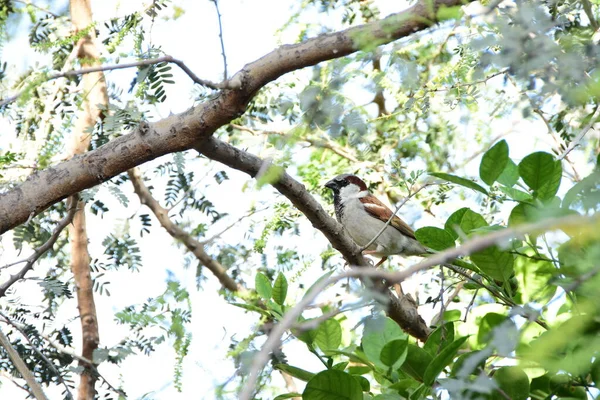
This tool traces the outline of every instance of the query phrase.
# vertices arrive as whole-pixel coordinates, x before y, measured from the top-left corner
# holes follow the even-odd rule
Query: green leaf
[[[492,147],[483,155],[479,169],[480,178],[487,184],[491,186],[499,177],[501,175],[508,163],[509,157],[508,159],[509,149],[505,140],[501,140]]]
[[[367,359],[377,366],[387,370],[388,366],[383,363],[380,358],[381,352],[385,345],[389,342],[398,339],[407,339],[407,334],[403,332],[395,322],[386,317],[387,318],[374,318],[367,320],[363,332],[362,343],[362,347]]]
[[[555,161],[551,154],[544,152],[536,152],[525,157],[519,164],[519,174],[527,185],[536,192],[537,196],[543,200],[551,198],[555,195],[559,188],[562,174],[562,167],[559,161]]]
[[[463,214],[459,224],[460,228],[464,234],[469,235],[472,231],[483,227],[487,227],[488,225],[487,221],[480,214],[473,211],[468,208]]]
[[[498,182],[506,186],[506,187],[510,187],[514,186],[517,182],[519,178],[519,173],[518,166],[509,158],[505,168],[502,173],[497,179]]]
[[[486,195],[489,193],[483,187],[472,181],[464,178],[449,174],[436,172],[437,173],[430,173],[431,176],[434,176],[447,181],[469,188],[480,192]]]
[[[454,341],[454,322],[449,322],[440,326],[433,331],[429,336],[423,348],[426,351],[433,356],[437,355],[442,349],[450,343]]]
[[[261,188],[266,185],[273,184],[279,181],[280,177],[285,173],[285,169],[280,166],[271,164],[258,176],[256,177],[257,181],[257,188]]]
[[[287,373],[293,377],[306,382],[313,378],[315,374],[300,368],[285,364],[279,363],[281,364],[275,364],[274,367],[276,369]]]
[[[468,337],[466,336],[454,341],[444,348],[432,361],[427,368],[424,374],[423,380],[424,384],[431,386],[435,381],[435,380],[445,367],[450,364],[457,353],[460,347],[464,344]]]
[[[412,377],[422,382],[424,378],[425,372],[427,368],[431,363],[433,361],[433,357],[429,353],[423,349],[413,344],[409,344],[407,350],[407,357],[405,361],[401,366],[401,370]]]
[[[380,359],[382,363],[389,367],[393,366],[399,361],[403,362],[406,358],[407,353],[408,339],[395,339],[385,344],[381,351],[380,355]],[[398,364],[395,368],[399,368]]]
[[[283,400],[297,397],[301,397],[301,394],[299,393],[287,393],[285,394],[279,395],[274,398],[274,400]]]
[[[576,184],[565,194],[562,204],[562,208],[569,208],[574,202],[581,203],[584,209],[596,209],[600,203],[600,171],[596,170]]]
[[[501,250],[496,246],[491,247],[475,253],[470,256],[472,261],[486,274],[495,280],[503,282],[507,281],[513,275],[514,259],[514,255]]]
[[[435,227],[425,227],[418,229],[415,233],[416,238],[421,244],[434,250],[440,251],[445,249],[450,248],[455,246],[455,241],[451,234],[446,230]]]
[[[337,320],[333,318],[326,320],[320,324],[317,330],[315,338],[315,342],[320,349],[324,351],[329,350],[334,350],[338,348],[341,344],[342,332],[341,326]]]
[[[351,375],[356,379],[357,379],[360,385],[363,392],[369,392],[370,390],[370,381],[364,377],[359,375]]]
[[[380,394],[375,396],[372,400],[403,400],[403,399],[400,395],[392,393],[388,393],[384,394]]]
[[[461,220],[464,215],[469,209],[465,207],[454,212],[447,220],[443,228],[452,236],[455,241],[459,236],[456,231],[456,227],[460,227]]]
[[[274,284],[273,289],[272,297],[275,302],[283,307],[287,294],[288,284],[285,276],[281,273],[279,273]]]
[[[490,337],[489,336],[495,327],[499,325],[506,320],[507,316],[499,313],[489,312],[480,319],[479,325],[479,329],[477,333],[477,342],[482,345],[486,345],[489,341]]]
[[[267,276],[262,273],[258,272],[255,278],[255,285],[256,291],[260,297],[266,300],[270,299],[272,295],[272,287],[270,282]]]
[[[536,208],[530,204],[522,203],[515,206],[511,212],[508,222],[509,227],[510,227],[531,221],[535,213]]]
[[[555,167],[548,180],[546,184],[543,185],[536,191],[534,193],[539,199],[543,200],[547,200],[551,199],[555,196],[559,189],[562,177],[562,166],[560,161],[555,161],[554,165]]]
[[[463,15],[462,6],[454,6],[448,7],[443,5],[438,9],[436,18],[438,22],[449,20],[456,20],[461,19]]]
[[[245,310],[257,312],[263,315],[264,316],[269,317],[271,316],[269,312],[264,309],[263,308],[248,304],[244,303],[230,303],[228,304],[233,305],[237,307],[245,309]]]
[[[510,198],[517,201],[528,201],[532,200],[532,196],[530,194],[514,188],[500,185],[502,186],[499,186],[500,191],[502,192]]]
[[[498,384],[499,388],[512,400],[526,400],[529,396],[530,387],[528,375],[518,366],[504,366],[495,371],[493,378]],[[494,394],[494,399],[502,399],[507,398],[497,391]]]
[[[363,400],[362,387],[356,378],[345,372],[331,369],[320,372],[316,375],[308,382],[302,394],[302,400]]]

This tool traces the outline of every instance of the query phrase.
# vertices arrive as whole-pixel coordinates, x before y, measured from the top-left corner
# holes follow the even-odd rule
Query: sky
[[[179,281],[188,288],[192,297],[193,315],[189,330],[194,335],[190,353],[184,363],[183,392],[179,393],[172,385],[174,354],[170,346],[162,346],[149,357],[142,355],[130,357],[117,369],[101,364],[100,371],[114,386],[122,382],[131,399],[146,398],[165,399],[214,398],[213,388],[229,379],[234,371],[231,360],[224,357],[232,338],[240,340],[246,336],[256,320],[256,316],[229,305],[217,294],[220,285],[210,276],[200,291],[195,290],[195,268],[183,269],[183,251],[172,245],[173,241],[154,219],[151,233],[139,241],[144,266],[140,273],[122,271],[109,273],[111,297],[101,296],[97,299],[101,346],[116,345],[128,332],[128,328],[114,325],[113,314],[128,305],[140,303],[163,292],[166,279],[170,277]],[[298,9],[298,0],[228,0],[220,3],[228,68],[231,74],[282,44],[296,41],[298,31],[290,30],[281,35],[276,34],[288,17]],[[200,77],[218,82],[222,76],[222,61],[214,5],[208,0],[174,2],[186,11],[176,22],[157,19],[152,30],[152,41],[163,48],[165,53],[182,60]],[[214,233],[246,213],[252,203],[258,204],[273,198],[274,189],[248,190],[239,196],[240,187],[250,179],[237,171],[227,171],[231,179],[207,194],[207,198],[218,200],[221,210],[237,210],[211,228]],[[102,240],[118,226],[137,232],[140,227],[127,219],[141,207],[129,186],[123,189],[132,202],[126,209],[102,189],[99,195],[114,212],[107,213],[103,219],[88,212],[91,257],[103,257]],[[511,121],[493,121],[498,132],[506,132],[512,158],[517,162],[533,148],[548,151],[552,144],[542,135],[525,135],[525,132],[545,132],[542,121],[522,121],[515,115],[516,125]],[[193,105],[192,85],[188,77],[173,67],[176,84],[167,88],[168,101],[154,112],[157,118],[184,111]],[[124,15],[140,7],[141,1],[94,0],[92,4],[94,17],[99,23],[117,15]],[[15,60],[15,72],[42,60],[27,50],[27,38],[25,34],[8,42],[1,52]],[[296,341],[285,348],[291,364],[315,371],[323,367],[316,358],[304,359],[302,345]],[[79,320],[74,320],[76,305],[73,299],[61,305],[57,319],[60,323],[68,320],[79,345]],[[324,239],[304,221],[301,226],[302,237],[299,246],[324,247]],[[234,244],[243,240],[243,233],[252,227],[253,219],[248,219],[220,239],[225,243]],[[27,281],[19,284],[19,293],[32,305],[41,297],[36,282]],[[428,225],[439,226],[441,220],[428,215],[417,216],[418,210],[411,206],[408,218],[416,227]],[[308,266],[307,274],[292,284],[290,296],[299,293],[295,288],[300,283],[309,283],[322,273],[317,261]],[[23,392],[1,377],[0,398],[23,399]],[[134,75],[133,69],[107,73],[108,79],[126,87]],[[10,233],[2,238],[2,264],[20,258],[10,247]],[[380,1],[383,16],[405,7],[405,2]],[[476,158],[464,169],[475,176],[480,158]],[[10,132],[13,128],[8,120],[0,120],[0,132]],[[475,126],[463,126],[465,136],[477,135]],[[283,386],[278,374],[273,374],[273,385]],[[268,216],[256,214],[253,220],[262,221]],[[157,161],[141,168],[150,172]],[[48,391],[50,398],[57,398],[60,393]],[[326,24],[327,16],[314,15]],[[48,265],[41,264],[36,270],[43,271]],[[254,277],[250,275],[244,278],[252,284]],[[499,78],[488,85],[501,85]],[[151,214],[146,208],[138,212]],[[279,239],[275,238],[270,244],[276,244]],[[428,315],[432,310],[422,310]],[[465,155],[472,154],[466,148]]]

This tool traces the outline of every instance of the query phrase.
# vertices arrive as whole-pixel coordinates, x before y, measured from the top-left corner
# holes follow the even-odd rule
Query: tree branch
[[[25,260],[26,264],[17,274],[11,275],[9,279],[0,286],[0,298],[5,296],[8,289],[15,283],[21,279],[23,279],[28,271],[32,269],[36,261],[56,243],[61,233],[73,219],[74,216],[77,210],[77,202],[72,200],[67,202],[68,213],[57,225],[54,229],[49,239],[42,245],[35,250],[34,253]]]
[[[0,346],[4,347],[9,356],[13,363],[16,368],[27,383],[34,397],[38,400],[48,400],[42,389],[35,379],[31,371],[27,367],[25,363],[14,348],[4,333],[0,329]]]
[[[52,361],[47,358],[40,349],[35,346],[23,328],[10,319],[0,311],[0,315],[4,318],[5,322],[17,330],[27,341],[36,354],[45,362],[55,375],[57,379],[57,381],[65,387],[66,397],[69,399],[73,399],[73,396],[68,385],[66,383],[60,373],[56,368]]]
[[[280,322],[274,326],[267,340],[259,352],[255,355],[246,381],[239,396],[240,400],[249,400],[252,396],[258,376],[268,360],[270,353],[280,345],[282,335],[293,326],[304,309],[315,300],[324,289],[340,280],[353,277],[367,277],[384,279],[390,283],[399,283],[416,273],[445,263],[461,256],[466,256],[513,238],[521,237],[528,233],[544,232],[549,230],[579,227],[583,225],[593,226],[600,223],[600,216],[574,216],[570,216],[550,219],[535,223],[521,225],[516,227],[493,232],[486,235],[473,238],[465,242],[460,246],[439,252],[404,270],[392,272],[377,269],[361,268],[355,268],[324,280],[315,284],[311,289],[293,308],[286,312]]]
[[[141,203],[147,206],[151,210],[162,225],[172,237],[182,242],[190,252],[194,254],[201,264],[211,271],[224,287],[233,292],[242,292],[246,290],[243,286],[239,284],[228,275],[227,271],[224,267],[205,252],[203,243],[195,239],[172,221],[168,215],[168,211],[159,204],[154,198],[145,184],[138,168],[134,168],[127,173],[139,198]]]
[[[339,251],[350,265],[370,267],[370,265],[361,253],[361,249],[353,241],[340,224],[328,215],[319,203],[308,193],[303,185],[284,172],[283,172],[277,181],[271,183],[274,187],[291,201],[293,205],[307,217],[314,227],[322,232],[335,249]],[[388,285],[381,281],[367,282],[368,286],[373,286],[388,297],[388,315],[402,327],[406,332],[423,341],[428,337],[430,330],[418,313],[416,305],[409,297],[404,296],[399,299],[388,290]],[[213,137],[195,147],[198,151],[207,157],[256,177],[264,164],[263,160],[256,156],[234,147]]]
[[[147,59],[134,62],[111,65],[101,65],[51,74],[47,76],[44,82],[66,77],[85,75],[94,73],[145,66],[157,64],[165,62],[169,63],[173,63],[180,67],[194,82],[203,86],[216,90],[226,88],[226,84],[215,83],[200,78],[196,75],[187,67],[183,61],[176,59],[169,55],[151,59]],[[26,92],[28,89],[19,92],[14,95],[0,101],[0,108],[13,102]]]
[[[51,205],[70,195],[99,184],[138,165],[163,155],[189,149],[214,133],[216,129],[232,121],[245,111],[248,103],[261,87],[289,72],[328,60],[345,56],[360,50],[365,44],[371,47],[374,43],[382,45],[424,29],[434,24],[437,9],[442,6],[454,6],[465,4],[464,0],[421,0],[408,10],[391,15],[384,19],[338,32],[319,36],[298,44],[282,46],[261,58],[247,65],[230,79],[227,86],[230,90],[223,90],[207,101],[183,113],[152,123],[142,121],[135,131],[117,138],[95,150],[71,159],[32,175],[23,183],[0,196],[0,235],[26,221],[30,215],[37,215]]]
[[[211,0],[214,4],[216,10],[218,22],[219,30],[219,38],[221,47],[223,62],[223,68],[224,72],[223,79],[227,80],[228,76],[227,67],[227,60],[225,50],[223,37],[222,20],[219,8],[218,1],[219,0]]]

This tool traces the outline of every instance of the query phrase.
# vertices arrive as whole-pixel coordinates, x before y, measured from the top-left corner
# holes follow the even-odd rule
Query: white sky
[[[141,273],[123,271],[109,273],[111,297],[96,297],[102,346],[115,346],[127,333],[127,329],[113,323],[113,314],[128,305],[140,303],[163,292],[167,275],[171,273],[188,288],[192,297],[193,315],[189,329],[193,336],[192,348],[184,363],[183,393],[177,392],[172,385],[174,354],[169,345],[163,345],[149,357],[142,355],[129,357],[118,369],[103,364],[99,369],[114,386],[121,382],[132,400],[151,392],[150,398],[163,399],[214,398],[213,388],[227,380],[234,371],[231,360],[225,357],[232,336],[239,340],[246,336],[257,318],[225,303],[217,293],[219,285],[211,276],[200,291],[195,290],[195,267],[183,270],[183,252],[172,245],[173,241],[152,216],[152,231],[138,242],[144,259]],[[224,38],[230,75],[246,64],[262,56],[281,44],[295,40],[297,32],[288,32],[282,39],[274,35],[300,3],[292,0],[227,0],[220,3],[223,20]],[[153,43],[161,45],[166,53],[184,61],[199,77],[219,82],[222,72],[222,61],[214,6],[209,0],[174,2],[185,9],[185,14],[175,22],[157,19],[152,32]],[[248,180],[247,175],[228,171],[231,179],[206,195],[219,205],[219,210],[231,210],[232,217],[218,223],[214,232],[245,213],[251,203],[272,198],[273,189],[265,188],[260,191],[248,190],[240,194],[241,185]],[[498,132],[513,129],[514,133],[507,136],[512,158],[517,162],[534,149],[548,151],[551,145],[544,136],[545,128],[541,121],[519,121],[518,126],[511,126],[516,117],[510,121],[493,121]],[[102,257],[102,240],[114,230],[114,224],[121,224],[139,208],[137,198],[127,185],[125,191],[131,202],[127,211],[106,193],[100,197],[112,210],[102,219],[89,213],[90,250],[93,257]],[[174,66],[176,85],[168,87],[168,99],[159,112],[162,116],[183,111],[191,106],[191,80]],[[101,22],[117,15],[124,15],[141,7],[138,1],[92,0],[95,19]],[[4,45],[3,55],[11,54],[11,59],[22,62],[18,69],[31,64],[34,57],[25,51],[28,47],[26,35]],[[306,350],[297,342],[285,349],[291,364],[316,372],[323,366],[314,358],[299,359]],[[324,246],[326,241],[305,222],[302,226],[301,246]],[[456,208],[453,203],[439,208],[439,220],[427,215],[422,218],[410,217],[417,227],[427,225],[439,226],[446,212]],[[40,292],[36,283],[30,281],[16,285],[29,304],[35,304]],[[1,377],[0,397],[14,399],[24,398],[23,392]],[[107,78],[127,88],[134,74],[133,69],[109,72]],[[240,241],[251,223],[247,221],[222,238],[225,243],[234,244]],[[73,299],[60,308],[57,321],[66,321],[76,316],[76,305]],[[11,237],[7,234],[3,239],[2,265],[18,258],[10,249]],[[382,16],[401,9],[396,0],[381,1]],[[321,273],[318,260],[311,265],[303,279],[308,284]],[[480,158],[476,158],[465,170],[476,177]],[[79,338],[80,327],[78,319],[70,324],[74,337]],[[464,127],[465,138],[474,135],[476,127]],[[11,127],[7,121],[0,121],[1,132],[8,132]],[[139,232],[138,222],[132,222],[131,234]],[[283,388],[278,374],[274,374],[274,382]],[[49,391],[50,398],[57,398],[60,392]],[[297,283],[292,283],[289,290],[292,297]],[[245,281],[252,287],[254,279],[252,275]],[[242,196],[248,202],[239,207]],[[466,148],[465,156],[476,150]],[[260,222],[267,215],[260,215],[256,217]],[[326,16],[314,16],[326,22]],[[147,208],[139,212],[151,214]],[[197,177],[204,172],[197,169]],[[528,132],[540,132],[534,136]]]

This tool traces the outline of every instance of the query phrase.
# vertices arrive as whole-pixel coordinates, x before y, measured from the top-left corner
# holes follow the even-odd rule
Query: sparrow
[[[333,191],[335,212],[336,218],[343,226],[358,246],[363,247],[369,243],[380,231],[391,217],[391,221],[385,229],[363,253],[382,258],[374,267],[381,265],[389,256],[398,254],[407,255],[423,255],[429,251],[417,241],[413,229],[397,216],[383,203],[369,192],[366,183],[355,175],[347,174],[341,174],[326,183],[325,186]]]

